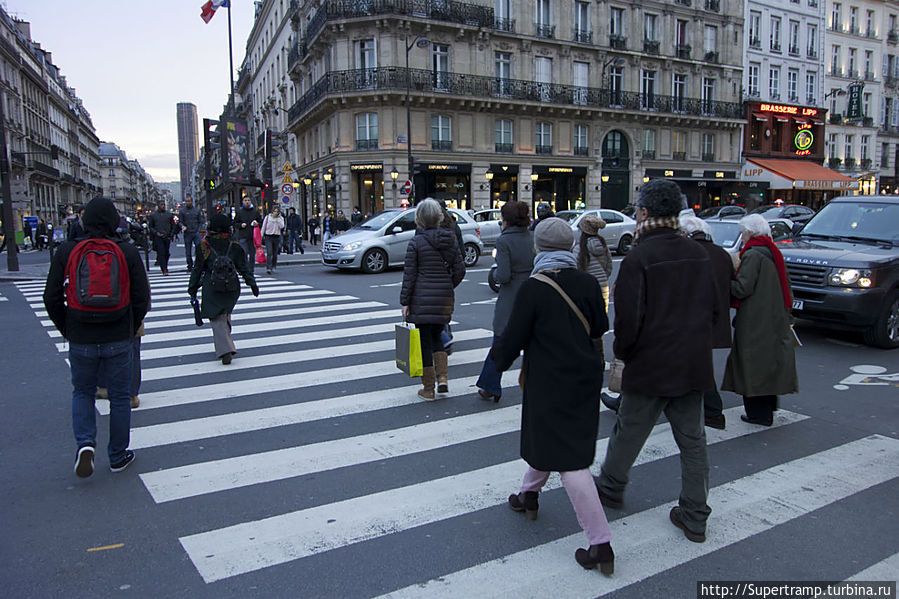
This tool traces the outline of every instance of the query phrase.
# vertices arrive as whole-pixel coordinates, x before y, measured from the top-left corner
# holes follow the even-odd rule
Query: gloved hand
[[[259,295],[259,289],[257,285],[253,285],[252,287],[251,285],[251,290],[254,297],[258,297]]]

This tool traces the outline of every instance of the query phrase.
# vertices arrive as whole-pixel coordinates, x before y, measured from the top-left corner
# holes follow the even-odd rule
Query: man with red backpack
[[[99,373],[103,371],[110,404],[108,454],[111,472],[120,472],[134,460],[134,452],[127,449],[130,438],[132,340],[149,308],[150,296],[148,279],[138,250],[116,234],[119,216],[111,200],[97,197],[87,204],[82,220],[86,239],[64,242],[53,255],[43,297],[45,307],[54,324],[70,344],[69,355],[73,386],[72,407],[73,430],[77,446],[75,474],[83,478],[92,475],[96,438],[95,398]]]

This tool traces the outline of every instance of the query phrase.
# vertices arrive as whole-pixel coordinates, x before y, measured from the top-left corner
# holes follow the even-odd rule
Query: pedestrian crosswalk
[[[243,293],[233,315],[233,335],[239,352],[229,367],[214,359],[210,327],[196,327],[186,293],[188,275],[150,276],[153,297],[142,340],[141,407],[132,413],[131,447],[141,454],[134,468],[161,521],[206,584],[281,573],[310,585],[303,596],[364,597],[597,597],[632,587],[652,577],[674,575],[694,560],[714,556],[759,534],[773,534],[867,490],[899,480],[899,440],[879,435],[845,434],[828,442],[816,417],[780,409],[770,430],[740,422],[741,407],[726,410],[727,430],[706,429],[713,470],[720,456],[743,455],[747,447],[783,458],[743,460],[740,467],[715,472],[709,502],[713,510],[706,544],[690,544],[667,520],[678,482],[660,480],[646,497],[626,497],[628,512],[610,511],[617,572],[609,579],[581,569],[573,559],[574,549],[586,544],[557,476],[553,474],[541,497],[540,520],[529,524],[505,507],[508,494],[517,491],[526,466],[517,454],[521,408],[516,369],[504,376],[505,393],[499,405],[476,400],[474,385],[493,332],[467,323],[462,307],[456,309],[449,395],[443,400],[423,403],[415,393],[418,383],[395,369],[393,327],[401,319],[398,306],[349,293],[260,276],[260,297]],[[633,478],[678,470],[678,449],[666,423],[654,427],[634,467]],[[68,347],[49,319],[41,303],[42,283],[16,284],[63,360]],[[893,571],[896,555],[858,564],[852,574],[874,578]],[[612,416],[603,410],[595,473],[605,452]],[[803,434],[817,441],[786,449],[792,436]],[[353,583],[336,581],[350,563]],[[108,402],[97,402],[98,414],[108,415]]]

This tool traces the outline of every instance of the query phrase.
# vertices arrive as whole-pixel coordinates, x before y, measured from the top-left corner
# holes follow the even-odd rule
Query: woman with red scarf
[[[734,339],[721,388],[743,395],[746,414],[740,417],[743,421],[770,427],[773,422],[773,411],[777,409],[778,395],[798,392],[798,379],[795,365],[794,338],[792,331],[792,296],[782,254],[772,240],[770,227],[765,219],[759,215],[749,215],[740,220],[743,245],[740,255],[741,261],[731,286],[731,293],[737,312],[734,322]]]

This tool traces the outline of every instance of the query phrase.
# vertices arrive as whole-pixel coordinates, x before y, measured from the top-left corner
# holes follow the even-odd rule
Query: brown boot
[[[445,352],[435,352],[433,354],[434,366],[436,374],[437,386],[437,393],[448,393],[448,354]]]
[[[99,387],[98,387],[95,395],[97,400],[98,399],[108,399],[108,392],[107,388]]]
[[[140,403],[139,396],[132,396],[130,402],[131,408],[134,409],[139,407]]]
[[[425,400],[431,401],[435,399],[435,393],[434,389],[435,383],[435,369],[433,366],[423,367],[422,382],[423,388],[418,391],[418,395]]]

